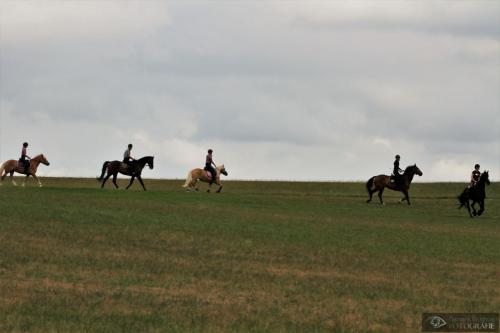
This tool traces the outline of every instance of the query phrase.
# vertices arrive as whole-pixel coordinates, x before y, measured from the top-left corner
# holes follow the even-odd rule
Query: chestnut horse
[[[211,184],[211,175],[209,171],[199,168],[189,171],[185,184],[182,186],[188,190],[199,190],[195,187],[198,180],[209,183],[209,187],[207,192],[210,192]],[[219,186],[217,193],[221,192],[222,188],[220,177],[221,174],[228,176],[228,172],[226,170],[224,165],[216,166],[216,179],[215,183]]]
[[[128,165],[120,161],[108,161],[104,162],[101,175],[98,179],[101,183],[102,181],[101,188],[103,188],[107,180],[113,175],[113,183],[117,189],[118,187],[116,181],[118,173],[132,177],[129,184],[126,189],[130,188],[136,177],[146,192],[145,186],[141,177],[142,170],[147,164],[151,170],[154,166],[154,156],[147,156],[143,157],[136,161],[134,165],[129,167]]]
[[[373,193],[378,192],[378,194],[381,204],[385,205],[382,196],[383,192],[386,187],[392,190],[402,192],[406,196],[400,200],[402,201],[406,200],[409,206],[411,204],[408,193],[411,183],[415,174],[422,177],[423,173],[415,164],[406,168],[403,174],[400,181],[395,181],[393,177],[385,175],[380,175],[370,178],[366,184],[366,187],[369,194],[369,198],[367,201],[367,203],[371,202]]]
[[[41,154],[36,156],[30,160],[30,166],[28,171],[26,173],[24,164],[16,160],[8,160],[0,166],[0,186],[9,172],[10,174],[11,181],[14,186],[17,186],[17,184],[14,180],[13,175],[15,172],[26,175],[22,184],[22,186],[25,186],[26,180],[30,175],[37,181],[40,187],[43,187],[41,182],[36,175],[37,169],[40,164],[45,164],[43,165],[49,166],[50,164],[43,154]]]

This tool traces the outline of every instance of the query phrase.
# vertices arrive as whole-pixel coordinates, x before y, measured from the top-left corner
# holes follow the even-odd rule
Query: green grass
[[[397,203],[400,194],[385,191],[386,206],[364,203],[367,197],[363,183],[226,182],[222,194],[184,193],[180,181],[145,180],[150,192],[141,192],[137,183],[131,191],[100,189],[93,179],[42,179],[45,188],[37,188],[33,182],[26,188],[15,188],[7,184],[0,188],[0,331],[59,332],[420,332],[421,312],[498,312],[500,308],[498,281],[500,274],[500,222],[499,183],[489,186],[485,215],[471,220],[465,210],[457,210],[456,197],[465,184],[415,184],[411,190],[412,206]]]

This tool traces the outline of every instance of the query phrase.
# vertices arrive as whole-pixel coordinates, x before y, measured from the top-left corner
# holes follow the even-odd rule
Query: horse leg
[[[24,177],[23,182],[21,186],[24,187],[25,187],[27,179],[29,178],[29,174],[28,174]]]
[[[11,182],[13,186],[17,186],[17,184],[14,179],[13,174],[14,176],[14,171],[12,171],[11,170],[10,175]]]
[[[403,190],[403,192],[405,196],[401,201],[401,202],[405,200],[407,201],[408,205],[411,205],[409,195],[407,190]]]
[[[472,210],[472,214],[473,216],[477,216],[477,212],[475,208],[475,203],[477,202],[473,201],[471,205]]]
[[[209,193],[211,192],[211,188],[212,184],[213,183],[209,182],[209,186],[206,192]]]
[[[366,202],[366,203],[370,203],[372,201],[372,197],[375,191],[373,190],[369,190],[369,198]]]
[[[113,175],[113,179],[112,181],[115,186],[116,189],[120,188],[119,187],[116,181],[117,179],[117,173],[116,173],[114,174]]]
[[[221,184],[220,179],[217,183],[217,184],[219,187],[217,191],[215,192],[220,193],[221,191],[223,186]]]
[[[146,189],[142,179],[140,175],[137,175],[137,178],[142,186],[144,191],[146,191]]]
[[[41,186],[42,188],[42,183],[41,182],[35,174],[32,174],[33,178],[38,182],[40,188]]]
[[[106,182],[111,176],[111,175],[109,172],[104,178],[101,185],[101,188],[103,188]]]
[[[380,189],[378,194],[380,201],[381,204],[384,205],[385,205],[385,204],[382,197],[384,190],[384,188],[383,188],[381,189]]]
[[[468,211],[471,218],[473,217],[471,210],[470,203],[469,199],[467,199],[465,203],[465,205]]]
[[[480,208],[478,212],[477,216],[481,216],[484,211],[484,200],[483,200],[479,202]]]
[[[135,175],[134,177],[133,175],[130,181],[130,182],[126,188],[127,189],[129,189],[133,183],[135,179]]]

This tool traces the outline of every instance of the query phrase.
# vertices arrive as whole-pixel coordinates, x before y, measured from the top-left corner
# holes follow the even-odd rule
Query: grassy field
[[[180,188],[181,180],[145,180],[150,192],[141,192],[137,183],[131,191],[100,189],[94,179],[46,179],[43,188],[35,187],[34,181],[25,188],[15,188],[7,184],[0,188],[0,331],[59,332],[420,332],[421,312],[498,312],[500,308],[500,183],[489,185],[485,215],[471,220],[465,210],[458,210],[455,198],[465,184],[415,184],[411,190],[412,206],[397,203],[400,194],[385,192],[386,206],[365,203],[367,195],[362,183],[226,182],[222,194],[186,193]]]

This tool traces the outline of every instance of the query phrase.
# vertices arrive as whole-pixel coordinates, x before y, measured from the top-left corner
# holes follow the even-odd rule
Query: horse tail
[[[106,170],[110,162],[109,161],[105,161],[107,162],[104,162],[102,169],[102,171],[101,175],[98,179],[98,181],[102,181],[106,172]]]
[[[192,175],[192,171],[189,171],[187,177],[185,184],[181,187],[186,188],[187,188],[192,181],[193,179]]]
[[[375,176],[374,176],[372,177],[368,180],[366,184],[366,188],[369,194],[374,183]]]
[[[5,166],[7,162],[5,162],[1,164],[0,169],[0,178],[3,174],[5,169]]]
[[[466,206],[468,198],[468,189],[466,188],[457,198],[460,204],[459,209],[465,206]]]

